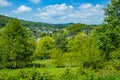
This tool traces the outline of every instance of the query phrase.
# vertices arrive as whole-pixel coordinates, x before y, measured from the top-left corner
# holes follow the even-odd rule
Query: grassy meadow
[[[87,69],[79,72],[78,69],[79,71],[79,67],[69,67],[71,68],[65,67],[57,67],[53,64],[53,60],[46,59],[48,60],[36,60],[32,62],[34,63],[38,63],[36,64],[44,65],[44,68],[43,66],[41,67],[36,68],[34,67],[30,68],[18,69],[4,69],[0,70],[0,80],[16,80],[14,79],[21,80],[120,80],[120,72],[118,71],[115,72],[111,70],[112,71],[100,71],[96,72],[92,70],[88,69],[87,71]],[[38,73],[42,73],[43,76],[40,76],[44,78],[42,79],[43,78],[38,78],[34,79],[33,76],[34,75],[30,73],[33,73],[37,75],[37,74]],[[22,75],[21,79],[18,79],[21,77],[18,75]],[[32,76],[32,78],[31,79],[28,77]],[[51,78],[48,77],[47,79],[48,74]],[[37,71],[37,73],[36,74],[35,72]],[[19,73],[22,72],[22,74]],[[31,76],[28,76],[29,75]],[[26,77],[23,77],[24,76]]]

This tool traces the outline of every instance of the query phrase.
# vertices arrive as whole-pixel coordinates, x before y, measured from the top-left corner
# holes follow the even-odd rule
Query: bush
[[[79,77],[76,73],[75,73],[71,71],[71,70],[67,68],[65,72],[61,75],[60,80],[79,80],[78,76]]]
[[[0,80],[54,80],[53,76],[47,72],[39,72],[38,70],[34,69],[32,70],[21,70],[19,71],[15,74],[16,73],[12,74],[4,74],[0,73]]]

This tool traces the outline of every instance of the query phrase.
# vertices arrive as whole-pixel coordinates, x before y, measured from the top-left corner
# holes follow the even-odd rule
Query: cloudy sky
[[[0,0],[0,14],[3,15],[9,16],[21,19],[32,21],[38,22],[55,23],[79,23],[94,24],[98,24],[102,23],[105,16],[104,17],[104,13],[103,8],[111,1],[109,0]]]

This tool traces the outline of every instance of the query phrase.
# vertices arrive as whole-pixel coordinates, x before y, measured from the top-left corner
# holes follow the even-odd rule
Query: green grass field
[[[31,71],[36,70],[41,73],[46,72],[51,73],[49,74],[54,75],[54,79],[57,80],[58,78],[61,80],[120,80],[120,73],[119,72],[115,73],[114,72],[106,73],[102,74],[104,73],[100,74],[102,73],[93,73],[89,71],[85,71],[90,73],[91,74],[79,75],[81,74],[78,75],[77,73],[77,76],[74,76],[74,72],[78,70],[78,67],[72,67],[71,69],[71,73],[69,74],[65,74],[66,68],[67,70],[67,67],[63,67],[59,68],[60,67],[55,67],[55,66],[52,62],[52,60],[37,60],[32,63],[42,64],[46,66],[47,67],[41,68],[31,68],[17,69],[2,69],[0,70],[0,74],[4,75],[5,76],[7,75],[5,74],[12,76],[13,76],[22,70],[23,71],[29,71],[33,72]],[[63,75],[64,74],[66,75],[62,77],[66,78],[64,79],[60,79],[60,76]],[[3,78],[2,80],[4,80]]]
[[[55,66],[55,63],[54,65],[52,61],[54,60],[35,60],[37,61],[33,61],[33,63],[44,65],[46,66],[42,68],[35,68],[36,70],[40,72],[42,72],[46,71],[54,75],[58,75],[57,76],[61,74],[63,74],[66,69],[66,67],[59,67],[59,68]],[[16,73],[21,70],[33,70],[34,68],[25,68],[23,69],[4,69],[0,70],[0,73],[7,74],[5,73],[10,74],[8,73],[12,74]],[[78,68],[76,67],[72,67],[71,70],[75,70]]]

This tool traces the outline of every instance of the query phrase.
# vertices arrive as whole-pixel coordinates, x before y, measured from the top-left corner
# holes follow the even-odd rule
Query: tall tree
[[[21,25],[17,19],[15,19],[11,21],[5,26],[5,28],[2,33],[1,44],[0,51],[1,49],[1,54],[0,56],[2,56],[2,64],[6,64],[2,66],[5,66],[3,67],[13,68],[17,68],[26,66],[26,63],[30,62],[30,56],[31,56],[33,52],[33,48],[32,45],[29,40],[29,36],[27,31],[26,28]]]
[[[120,0],[111,0],[111,3],[107,5],[107,7],[105,9],[106,16],[105,21],[101,26],[101,27],[97,29],[98,33],[99,37],[98,35],[99,41],[99,47],[103,52],[105,55],[105,57],[108,61],[110,57],[109,56],[110,52],[114,51],[115,50],[120,47]]]

